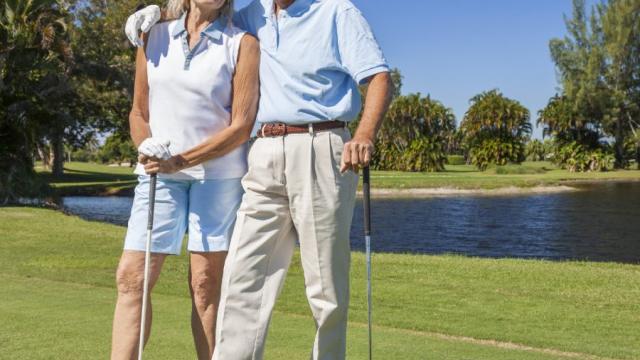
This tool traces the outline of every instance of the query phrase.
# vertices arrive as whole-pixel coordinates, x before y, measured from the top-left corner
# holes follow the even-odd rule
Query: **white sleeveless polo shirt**
[[[170,149],[172,154],[178,154],[194,147],[229,126],[231,121],[232,91],[232,82],[241,40],[244,32],[230,25],[226,18],[221,17],[207,27],[201,34],[199,42],[193,48],[189,49],[185,27],[185,15],[180,19],[155,25],[149,32],[146,49],[149,96],[150,127],[152,136],[171,140]],[[245,144],[225,155],[173,174],[158,174],[162,178],[194,180],[240,178],[247,172],[247,149]],[[143,166],[138,164],[135,173],[141,175],[145,174]]]

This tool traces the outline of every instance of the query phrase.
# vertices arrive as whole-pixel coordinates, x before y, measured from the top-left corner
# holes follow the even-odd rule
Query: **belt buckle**
[[[286,134],[286,124],[282,123],[274,123],[272,129],[272,134],[274,137],[285,136]]]

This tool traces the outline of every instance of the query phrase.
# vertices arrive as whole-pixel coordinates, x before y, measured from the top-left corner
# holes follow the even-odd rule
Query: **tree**
[[[372,164],[374,168],[384,170],[413,171],[442,171],[447,160],[447,147],[455,132],[456,125],[455,118],[451,109],[447,108],[441,103],[428,97],[423,97],[419,94],[413,94],[406,96],[399,96],[392,103],[380,130],[376,143],[376,150]]]
[[[461,129],[463,136],[463,143],[467,153],[468,160],[483,171],[491,164],[504,165],[510,162],[519,163],[525,160],[525,145],[531,133],[532,128],[529,111],[517,101],[507,98],[497,90],[488,91],[471,98],[471,106],[466,113],[461,125]]]
[[[128,135],[122,136],[118,134],[114,134],[107,138],[104,145],[99,149],[98,156],[101,162],[106,163],[116,163],[120,165],[124,162],[128,162],[132,166],[137,160],[137,151]]]
[[[612,0],[607,3],[598,4],[598,11],[602,24],[604,50],[606,59],[605,64],[604,75],[609,91],[609,106],[604,117],[604,125],[607,132],[615,138],[615,151],[616,163],[618,167],[624,167],[627,163],[625,147],[628,137],[635,138],[640,125],[640,0]],[[636,142],[636,151],[640,151],[640,143]]]
[[[140,4],[140,0],[123,0],[115,1],[93,0],[84,0],[75,13],[75,25],[72,38],[72,43],[77,63],[74,75],[82,91],[84,101],[92,104],[91,111],[85,115],[97,131],[115,133],[121,137],[129,136],[128,115],[132,104],[136,49],[130,45],[123,31],[123,25],[128,17],[136,8]],[[147,5],[155,4],[162,5],[162,1],[148,1]]]
[[[542,161],[546,160],[547,153],[546,151],[545,144],[541,141],[537,139],[533,139],[526,143],[526,154],[527,160],[532,161]]]
[[[546,124],[559,140],[567,144],[575,142],[583,152],[600,150],[607,153],[606,144],[600,143],[599,138],[610,137],[614,140],[615,163],[618,168],[627,166],[628,151],[625,151],[629,137],[635,139],[640,125],[640,39],[640,0],[612,0],[598,4],[588,16],[584,0],[573,0],[573,16],[565,20],[568,33],[563,39],[553,39],[550,43],[551,54],[557,68],[562,89],[561,101],[553,98],[541,116],[541,122]],[[557,111],[563,110],[565,119],[560,123]],[[635,144],[640,150],[640,143]]]
[[[73,97],[73,90],[68,80],[68,76],[73,64],[73,58],[68,39],[68,9],[62,1],[54,0],[39,0],[25,1],[11,0],[5,2],[0,11],[0,37],[2,44],[0,51],[0,116],[0,203],[5,203],[16,200],[20,197],[33,195],[42,189],[36,178],[33,168],[33,156],[37,144],[48,140],[55,150],[54,173],[60,173],[63,154],[62,133],[65,124],[71,121],[71,112],[66,100]]]
[[[567,97],[556,95],[550,99],[546,107],[538,112],[537,126],[543,125],[543,136],[554,138],[560,146],[570,143],[575,142],[589,149],[594,149],[600,146],[601,131],[599,122],[593,121],[584,121],[583,118],[575,113],[573,105]]]

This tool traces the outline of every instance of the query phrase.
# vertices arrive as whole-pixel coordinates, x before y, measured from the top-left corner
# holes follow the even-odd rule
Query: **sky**
[[[399,69],[404,77],[402,94],[415,93],[428,94],[448,107],[452,108],[459,123],[469,106],[469,99],[480,92],[498,88],[506,96],[519,101],[530,110],[532,123],[536,121],[538,111],[545,106],[549,98],[559,91],[555,68],[551,60],[548,43],[550,39],[563,37],[566,32],[563,15],[571,13],[571,0],[352,0],[368,20],[391,66]],[[250,0],[236,0],[237,8],[248,4]],[[541,138],[541,129],[534,128],[534,137]]]

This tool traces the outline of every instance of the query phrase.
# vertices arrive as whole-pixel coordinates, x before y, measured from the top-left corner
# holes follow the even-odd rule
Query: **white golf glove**
[[[144,155],[148,157],[152,157],[163,160],[168,160],[172,155],[169,149],[170,141],[165,139],[155,138],[147,138],[142,142],[138,148],[138,154]]]
[[[149,31],[153,25],[159,21],[161,17],[161,11],[159,6],[155,5],[150,5],[130,15],[125,26],[125,33],[129,40],[134,46],[141,47],[144,45],[139,36],[139,31],[145,33]]]

